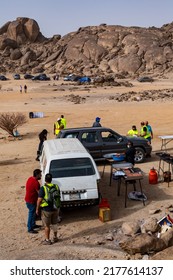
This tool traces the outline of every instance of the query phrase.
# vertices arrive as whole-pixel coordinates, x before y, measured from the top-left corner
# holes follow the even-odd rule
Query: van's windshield
[[[53,178],[71,177],[82,176],[86,176],[93,175],[95,174],[95,170],[92,162],[90,158],[67,158],[69,159],[64,159],[52,160],[50,164],[50,168],[49,172],[51,173]]]

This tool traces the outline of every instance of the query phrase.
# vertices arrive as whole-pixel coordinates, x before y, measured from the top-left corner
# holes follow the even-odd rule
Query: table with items
[[[104,176],[105,168],[106,164],[109,164],[112,171],[112,164],[119,162],[123,162],[125,158],[125,155],[121,153],[122,154],[118,153],[109,153],[107,154],[106,154],[102,157],[104,157],[104,164],[102,173],[102,177]]]
[[[137,200],[141,200],[145,206],[145,203],[146,197],[143,193],[141,180],[143,179],[143,172],[138,168],[134,168],[132,163],[127,162],[126,163],[124,154],[117,154],[113,153],[115,154],[108,154],[104,155],[105,161],[102,176],[104,175],[105,167],[105,166],[107,162],[110,166],[110,170],[109,185],[111,187],[112,179],[117,181],[118,186],[117,190],[117,194],[119,197],[120,193],[120,189],[123,181],[125,184],[125,208],[127,205],[127,196],[128,198],[127,189],[129,184],[133,184],[134,190],[134,192],[130,193],[129,198]],[[139,183],[140,191],[141,192],[136,192],[136,183]],[[131,194],[131,198],[130,195],[130,194]]]
[[[132,184],[134,188],[134,191],[131,193],[129,193],[129,198],[132,199],[137,200],[141,200],[143,203],[144,206],[145,204],[146,197],[143,192],[141,180],[143,179],[143,173],[141,169],[132,167],[128,167],[128,163],[122,163],[118,164],[118,163],[112,165],[112,175],[113,180],[116,180],[118,184],[117,193],[118,197],[120,194],[120,189],[123,181],[125,184],[125,209],[127,206],[127,200],[128,196],[127,191],[128,185]],[[138,183],[140,188],[140,192],[137,192],[136,189],[136,184]]]

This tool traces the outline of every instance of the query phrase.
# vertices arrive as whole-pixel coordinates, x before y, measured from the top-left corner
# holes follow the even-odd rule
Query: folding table
[[[157,136],[162,140],[161,146],[161,150],[167,151],[167,144],[171,142],[173,139],[173,135],[165,135],[161,136]]]

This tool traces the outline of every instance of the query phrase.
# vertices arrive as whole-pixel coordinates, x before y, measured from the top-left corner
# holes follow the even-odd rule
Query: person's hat
[[[96,117],[96,121],[100,121],[100,117]]]
[[[62,118],[58,118],[57,121],[60,121],[61,119]]]

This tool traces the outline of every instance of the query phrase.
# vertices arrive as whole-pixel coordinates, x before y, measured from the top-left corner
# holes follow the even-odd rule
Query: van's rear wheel
[[[145,152],[142,148],[136,147],[138,148],[134,148],[136,149],[135,158],[135,163],[140,163],[144,162],[145,156]]]

